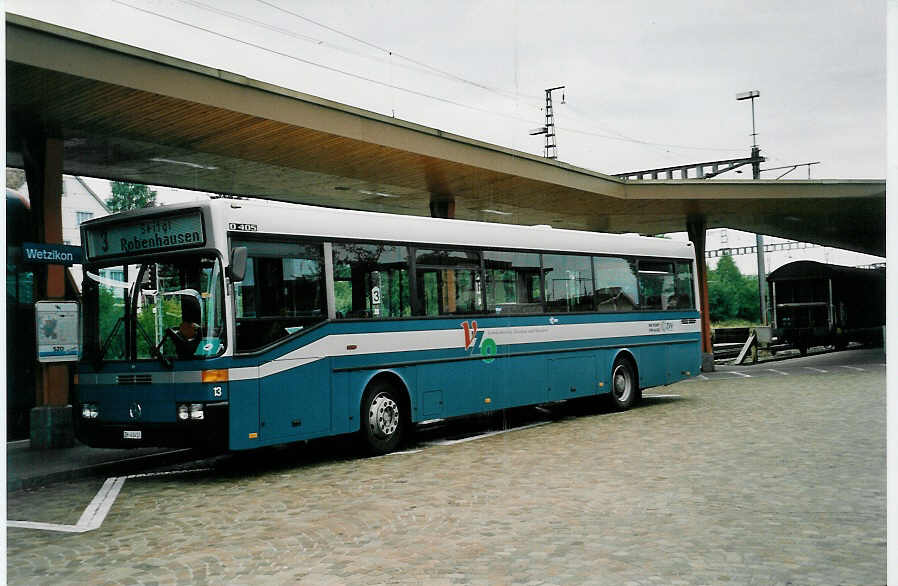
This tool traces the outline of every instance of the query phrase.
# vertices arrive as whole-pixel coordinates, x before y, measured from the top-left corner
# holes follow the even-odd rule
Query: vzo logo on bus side
[[[484,338],[484,331],[478,331],[477,323],[475,320],[467,321],[461,323],[464,333],[464,349],[473,355],[475,352],[479,352],[482,357],[483,362],[488,364],[494,361],[497,353],[497,346],[495,341],[491,338]]]

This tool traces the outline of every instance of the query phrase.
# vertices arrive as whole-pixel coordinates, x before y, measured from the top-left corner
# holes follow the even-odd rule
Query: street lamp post
[[[762,325],[767,325],[768,321],[767,317],[766,280],[766,271],[764,255],[764,239],[762,234],[756,234],[757,261],[760,316]],[[751,156],[754,160],[752,164],[753,176],[754,181],[760,179],[760,151],[756,139],[757,135],[755,123],[755,100],[760,95],[758,90],[752,90],[736,94],[737,101],[747,100],[751,100],[752,116],[752,143]]]

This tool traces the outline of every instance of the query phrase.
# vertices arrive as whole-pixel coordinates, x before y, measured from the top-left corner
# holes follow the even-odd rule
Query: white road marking
[[[110,477],[105,482],[91,502],[84,511],[75,525],[69,525],[10,520],[6,522],[9,527],[16,527],[70,533],[82,533],[96,529],[100,527],[116,499],[126,479],[125,477]]]
[[[391,452],[377,456],[373,459],[399,455],[404,455],[418,453],[424,450],[418,449],[411,449],[407,450],[398,452]]]
[[[126,480],[130,478],[140,478],[181,474],[206,471],[210,468],[202,468],[174,471],[138,474],[121,477],[113,477],[107,478],[103,485],[84,511],[75,525],[58,524],[39,522],[7,520],[7,526],[12,527],[70,533],[83,533],[97,529],[101,526],[120,492]]]
[[[682,396],[679,394],[643,394],[643,398],[679,398]]]
[[[423,446],[447,446],[481,439],[505,433],[527,429],[553,423],[550,421],[545,421],[523,426],[491,432],[465,438],[454,440],[441,440],[424,443]]]
[[[850,369],[851,370],[864,372],[866,370],[865,369],[857,367],[844,365],[841,365],[840,368]]]
[[[721,371],[721,373],[727,373],[737,375],[741,377],[748,378],[752,378],[752,376],[748,374],[736,371]]]
[[[697,376],[698,379],[705,380],[705,381],[710,380],[708,379],[710,378],[705,375],[701,374]]]
[[[134,479],[141,478],[165,476],[180,475],[190,473],[203,472],[212,470],[212,468],[207,467],[205,468],[195,468],[180,470],[164,471],[158,472],[144,473],[125,476],[126,479]]]
[[[776,369],[765,369],[767,370],[784,376],[788,376],[790,374]]]
[[[822,369],[811,367],[801,367],[803,368],[817,372],[822,373],[828,373],[829,371]]]

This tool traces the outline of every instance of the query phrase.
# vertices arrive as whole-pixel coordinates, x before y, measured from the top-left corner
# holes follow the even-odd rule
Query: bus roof
[[[558,229],[545,226],[522,226],[509,224],[423,217],[337,209],[280,202],[223,198],[213,200],[163,206],[141,210],[135,210],[88,222],[92,224],[104,223],[114,218],[131,219],[149,214],[156,215],[172,211],[208,207],[215,222],[243,225],[230,233],[296,235],[336,239],[484,248],[627,255],[695,259],[692,243],[661,238]]]

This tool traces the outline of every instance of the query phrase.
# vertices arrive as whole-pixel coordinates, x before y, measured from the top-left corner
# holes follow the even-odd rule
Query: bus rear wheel
[[[610,401],[613,407],[618,410],[625,410],[631,408],[638,400],[640,396],[640,392],[632,363],[626,358],[622,357],[618,357],[614,362],[612,367]]]
[[[396,389],[392,385],[382,382],[372,384],[365,392],[361,407],[361,428],[360,433],[363,450],[372,455],[379,455],[391,452],[401,443],[406,427],[406,419],[408,414],[402,412],[402,403]]]

